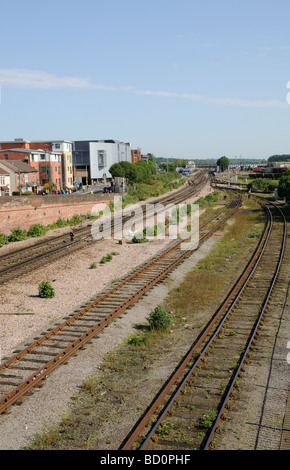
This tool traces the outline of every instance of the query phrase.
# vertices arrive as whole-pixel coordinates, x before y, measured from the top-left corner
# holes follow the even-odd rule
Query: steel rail
[[[34,386],[40,382],[47,375],[67,359],[71,355],[92,338],[100,332],[112,321],[124,311],[154,285],[165,277],[170,270],[171,270],[187,256],[193,251],[191,250],[184,250],[180,256],[163,269],[152,279],[144,286],[139,289],[124,302],[115,309],[101,321],[82,335],[68,347],[33,374],[6,396],[0,400],[0,412],[4,411]],[[33,349],[40,345],[47,339],[55,335],[75,320],[100,302],[105,298],[125,284],[136,278],[149,267],[154,264],[165,255],[177,248],[185,240],[179,240],[176,244],[166,250],[139,270],[102,296],[90,305],[79,312],[70,319],[63,323],[47,334],[11,358],[0,366],[0,371],[8,368],[15,362],[20,360],[25,354],[29,354]],[[226,220],[238,209],[241,203],[241,196],[236,197],[236,206],[207,233],[201,238],[200,243],[204,241]]]
[[[183,362],[164,388],[145,415],[139,424],[122,447],[123,451],[130,449],[155,412],[158,406],[162,403],[172,387],[178,380],[190,361],[193,354],[203,341],[231,300],[237,289],[240,289],[229,309],[227,313],[196,361],[179,384],[166,406],[149,432],[142,444],[138,449],[144,450],[148,445],[160,424],[163,420],[201,361],[203,360],[212,344],[215,340],[224,324],[243,292],[254,273],[262,257],[270,236],[273,224],[271,211],[266,206],[262,204],[266,210],[267,216],[267,223],[257,248],[246,268],[238,281],[204,332],[188,354]],[[258,320],[259,323],[264,312],[270,296],[281,265],[285,248],[286,234],[286,223],[283,213],[279,210],[284,219],[284,232],[281,250],[278,264],[276,268],[271,287],[265,300],[261,314]],[[225,400],[225,406],[231,394],[231,391],[234,385],[234,380]],[[250,342],[255,337],[258,324],[250,338]],[[216,421],[216,426],[222,414],[220,411]],[[239,373],[242,367],[242,363],[234,379],[235,380]],[[213,429],[210,439],[214,433]],[[208,440],[208,445],[212,441]],[[247,351],[249,350],[250,346],[248,346]],[[244,281],[245,275],[247,279]]]
[[[40,241],[33,244],[33,248],[36,247],[42,246],[52,241],[57,241],[55,240],[66,238],[68,234],[61,234],[50,238],[45,240]],[[27,247],[23,248],[21,248],[14,251],[8,254],[2,255],[0,255],[0,261],[7,259],[7,255],[12,255],[23,252],[27,250]],[[169,193],[169,198],[173,198],[175,195],[180,196],[184,191],[185,193],[189,190],[188,186],[186,186],[177,191],[177,193],[170,195]],[[205,172],[203,172],[199,174],[192,180],[190,181],[194,182],[199,179],[199,178],[204,176]],[[168,195],[167,196],[161,197],[161,199],[156,200],[152,202],[160,202],[168,200]],[[87,227],[82,227],[74,230],[78,233],[79,232],[86,231]],[[202,178],[201,180],[197,182],[197,184],[202,183]]]
[[[261,237],[259,243],[245,269],[229,293],[220,307],[187,354],[178,368],[163,388],[146,413],[127,440],[122,444],[122,450],[129,450],[138,438],[141,432],[146,426],[156,411],[159,405],[164,402],[165,398],[169,395],[172,388],[178,381],[186,368],[191,361],[195,352],[202,344],[207,336],[231,302],[235,298],[234,302],[237,303],[237,289],[244,289],[244,278],[248,279],[253,274],[253,268],[260,257],[259,255],[264,248],[269,236],[271,229],[271,223],[269,214],[267,211],[267,220]],[[166,406],[149,432],[146,438],[138,450],[144,450],[147,446],[158,428],[168,413],[170,409],[182,391],[192,374],[206,354],[214,339],[218,335],[214,334],[209,342],[200,354],[199,357],[178,385],[174,393],[168,402]]]
[[[8,280],[6,279],[1,279],[1,275],[9,274],[10,272],[12,275],[15,270],[18,276],[19,274],[18,268],[27,266],[30,264],[32,269],[34,261],[41,259],[47,262],[51,255],[61,252],[63,255],[66,250],[77,249],[77,245],[85,240],[93,242],[98,240],[92,239],[91,230],[91,225],[84,228],[77,229],[77,235],[80,234],[90,232],[88,236],[85,236],[67,244],[66,245],[60,244],[39,254],[35,254],[25,258],[26,259],[20,261],[11,263],[10,265],[0,269],[0,283]],[[179,203],[192,196],[208,181],[208,177],[206,180],[200,180],[195,186],[183,188],[179,191],[168,198],[168,196],[158,200],[160,204],[165,201],[172,201],[172,203]],[[2,256],[0,260],[6,260],[18,254],[32,251],[44,246],[50,245],[59,240],[63,240],[67,238],[68,234],[60,235],[37,243],[30,247],[23,248]],[[131,218],[128,215],[128,217],[122,219],[122,223],[124,223]],[[116,228],[123,226],[119,224]],[[150,204],[154,204],[154,200],[153,202]]]
[[[203,449],[206,450],[210,449],[213,439],[228,403],[233,391],[234,386],[249,353],[251,345],[256,337],[257,331],[260,325],[273,290],[276,283],[277,278],[279,274],[285,251],[287,232],[287,227],[286,220],[285,216],[279,207],[275,204],[271,203],[280,213],[282,217],[284,227],[283,228],[283,236],[281,246],[280,254],[278,263],[265,299],[259,316],[256,323],[255,327],[249,339],[247,346],[243,355],[240,362],[239,366],[236,371],[227,392],[211,430],[209,435],[204,445]],[[272,224],[272,213],[271,215],[271,226]]]

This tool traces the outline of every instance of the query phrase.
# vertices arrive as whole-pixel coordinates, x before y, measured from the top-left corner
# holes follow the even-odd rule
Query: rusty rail
[[[0,412],[4,411],[37,384],[57,367],[65,361],[94,336],[100,332],[131,305],[137,301],[140,297],[162,279],[184,259],[191,254],[192,250],[184,250],[181,254],[176,257],[168,266],[164,267],[152,278],[145,285],[138,289],[117,307],[113,310],[102,320],[97,323],[72,343],[25,380],[9,393],[0,400]],[[108,292],[100,297],[94,302],[54,329],[20,352],[2,364],[0,366],[0,373],[21,362],[25,355],[29,355],[35,349],[49,339],[54,337],[79,318],[99,304],[113,293],[118,291],[123,285],[128,284],[136,279],[150,267],[155,264],[161,259],[178,248],[184,240],[178,240],[175,244],[148,263],[135,273],[123,281]],[[204,242],[208,237],[236,211],[241,203],[241,196],[235,197],[236,205],[232,210],[227,212],[224,218],[220,219],[219,222],[200,239],[200,244]]]
[[[249,281],[253,275],[262,257],[272,229],[272,215],[267,206],[262,204],[266,211],[267,215],[267,221],[258,245],[248,264],[240,277],[212,319],[188,353],[179,367],[170,378],[143,417],[133,430],[129,436],[124,442],[121,448],[123,450],[131,449],[156,412],[159,405],[165,402],[165,398],[172,393],[171,397],[158,417],[155,423],[146,436],[138,450],[143,450],[147,448],[159,426],[168,414],[173,405],[196,369],[207,354],[211,346],[217,337],[224,323],[245,289]],[[228,390],[228,392],[221,407],[211,432],[204,446],[205,449],[210,448],[213,437],[223,413],[224,408],[226,407],[236,380],[239,374],[252,341],[255,336],[262,317],[278,275],[282,261],[285,248],[286,234],[286,226],[285,217],[279,209],[284,221],[284,231],[279,260],[269,291],[267,295],[260,315],[239,367]],[[227,312],[217,329],[213,334],[201,353],[199,357],[184,376],[184,372],[190,363],[196,350],[200,347],[226,310]],[[176,386],[175,392],[171,392],[173,386]]]

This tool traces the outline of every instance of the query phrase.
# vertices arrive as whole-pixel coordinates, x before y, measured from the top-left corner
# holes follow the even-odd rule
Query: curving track
[[[193,250],[183,250],[179,247],[184,240],[177,240],[171,246],[127,278],[120,282],[115,284],[113,288],[101,295],[97,300],[80,311],[66,318],[64,322],[45,333],[33,343],[0,365],[0,413],[5,411],[36,385],[40,383],[46,376],[63,363],[80,348],[133,304],[157,283],[165,278],[174,268],[191,254]],[[234,195],[230,203],[201,227],[205,231],[200,238],[199,244],[201,244],[215,232],[230,216],[234,214],[241,204],[241,195]]]
[[[242,275],[188,354],[162,390],[150,408],[132,431],[122,446],[123,450],[133,449],[144,450],[170,450],[209,449],[214,447],[215,433],[225,414],[235,386],[255,341],[278,277],[285,249],[286,235],[286,222],[282,211],[276,206],[270,203],[263,204],[267,214],[267,224],[256,251]]]

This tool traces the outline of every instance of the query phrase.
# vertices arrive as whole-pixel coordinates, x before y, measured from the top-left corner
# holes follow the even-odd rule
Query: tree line
[[[109,170],[113,178],[118,177],[123,177],[128,179],[130,183],[136,183],[144,181],[149,178],[156,173],[158,169],[169,172],[175,172],[177,167],[185,168],[187,160],[180,159],[176,159],[173,161],[162,161],[159,159],[154,157],[154,155],[150,154],[147,160],[140,160],[135,163],[124,161],[119,162],[112,165]]]
[[[118,163],[112,165],[109,170],[113,178],[118,177],[123,177],[128,179],[130,183],[141,182],[151,177],[151,175],[156,174],[156,167],[152,160],[147,161],[141,160],[135,163],[131,163],[126,161],[122,161]]]

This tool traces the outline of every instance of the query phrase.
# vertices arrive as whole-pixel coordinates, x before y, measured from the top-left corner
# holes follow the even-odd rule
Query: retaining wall
[[[74,214],[83,215],[90,213],[97,204],[101,211],[103,203],[108,204],[117,194],[101,194],[82,194],[43,196],[36,196],[6,197],[0,198],[0,233],[9,235],[13,229],[19,226],[23,229],[27,230],[32,225],[38,223],[45,225],[55,223],[58,218],[67,219],[71,218]]]

